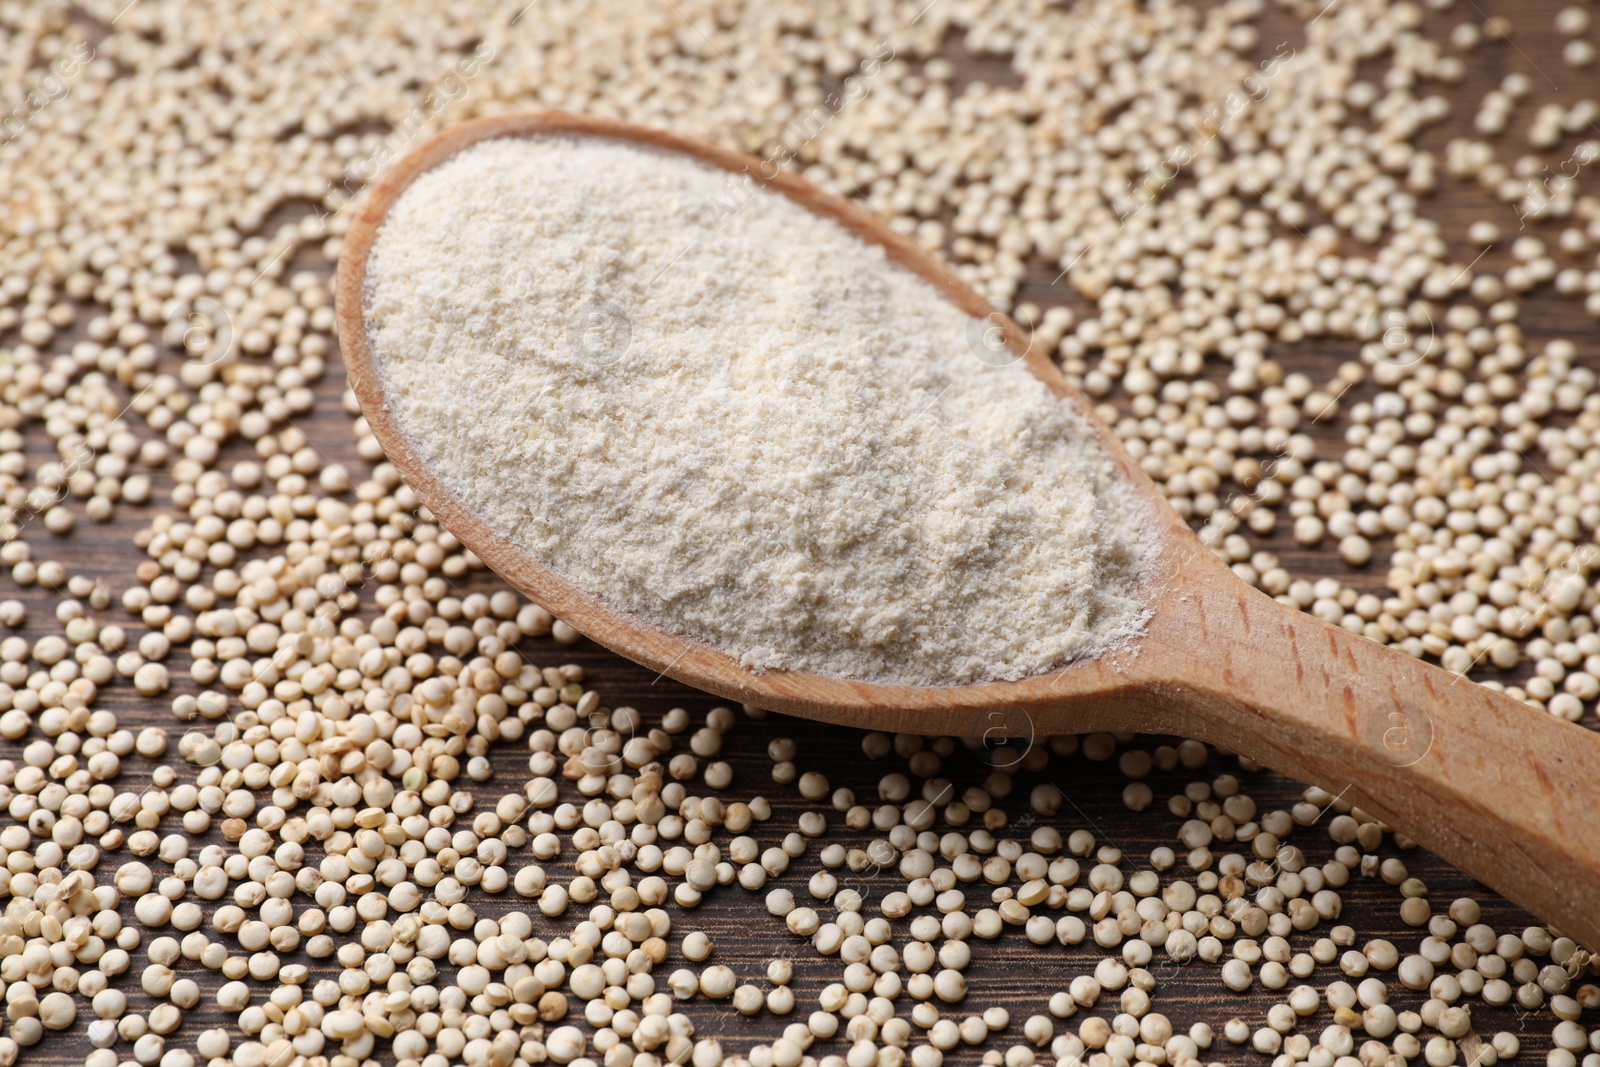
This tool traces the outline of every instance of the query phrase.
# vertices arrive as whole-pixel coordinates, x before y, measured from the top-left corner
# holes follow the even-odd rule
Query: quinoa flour
[[[370,255],[367,301],[372,352],[402,430],[451,490],[500,532],[606,604],[725,650],[750,669],[796,669],[885,683],[942,685],[1018,679],[1102,652],[1140,631],[1147,611],[1135,591],[1144,553],[1140,515],[1086,422],[1019,363],[1000,366],[972,340],[973,321],[929,285],[841,227],[765,190],[729,204],[726,173],[681,156],[590,136],[549,135],[482,142],[418,178],[393,206]]]

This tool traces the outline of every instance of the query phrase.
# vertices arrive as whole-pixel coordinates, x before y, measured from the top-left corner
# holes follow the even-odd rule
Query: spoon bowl
[[[839,724],[909,733],[1022,738],[1106,730],[1179,734],[1207,741],[1313,784],[1390,825],[1585,944],[1600,948],[1600,736],[1520,702],[1283,605],[1240,580],[1198,539],[1029,335],[869,209],[824,193],[787,171],[742,153],[613,120],[556,112],[485,117],[444,130],[399,161],[373,189],[350,227],[337,275],[339,342],[352,384],[372,431],[419,500],[441,524],[513,587],[603,646],[666,676],[729,700]],[[751,671],[717,648],[611,608],[498,533],[450,490],[402,432],[384,389],[364,314],[369,254],[391,206],[416,177],[483,140],[553,134],[596,136],[680,154],[748,178],[873,244],[1000,335],[1031,372],[1083,415],[1122,474],[1123,490],[1150,504],[1143,535],[1151,546],[1139,593],[1152,612],[1143,634],[1107,653],[1022,680],[939,687],[878,684],[798,671]]]

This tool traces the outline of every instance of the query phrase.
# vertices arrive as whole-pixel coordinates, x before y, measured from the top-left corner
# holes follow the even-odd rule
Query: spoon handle
[[[1149,636],[1157,643],[1150,658],[1171,676],[1148,684],[1204,731],[1195,735],[1315,784],[1370,813],[1591,948],[1600,946],[1600,735],[1365,638],[1284,606],[1223,574],[1194,582],[1166,608]]]

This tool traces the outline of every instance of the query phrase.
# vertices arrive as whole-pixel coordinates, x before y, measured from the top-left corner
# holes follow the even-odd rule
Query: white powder
[[[1118,475],[1083,420],[1020,365],[990,366],[969,339],[971,319],[876,248],[771,192],[759,191],[735,212],[726,173],[675,155],[597,138],[555,136],[483,142],[416,180],[393,207],[371,253],[367,309],[372,350],[400,426],[445,484],[493,527],[608,605],[723,649],[752,669],[798,669],[869,681],[939,685],[1022,678],[1105,650],[1140,631],[1147,612],[1134,591],[1144,553],[1138,507],[1116,491]]]

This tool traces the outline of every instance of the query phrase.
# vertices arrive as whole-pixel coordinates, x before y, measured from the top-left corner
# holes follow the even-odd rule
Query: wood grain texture
[[[1101,443],[1120,467],[1124,491],[1144,504],[1150,556],[1141,592],[1152,613],[1146,634],[1107,654],[1016,682],[947,687],[887,686],[795,671],[751,672],[722,651],[609,606],[557,574],[474,514],[419,455],[388,404],[381,363],[371,350],[364,306],[369,254],[391,207],[417,177],[485,139],[561,134],[599,137],[680,154],[748,178],[876,245],[969,314],[999,327],[1019,361],[1098,428],[1089,406],[1022,329],[875,215],[752,156],[614,120],[554,111],[480,118],[442,131],[401,159],[377,186],[350,229],[337,280],[340,345],[364,414],[387,454],[429,511],[511,585],[611,650],[686,684],[736,701],[846,725],[925,734],[979,735],[999,717],[1010,732],[1078,733],[1097,730],[1186,733],[1323,786],[1345,782],[1355,802],[1589,946],[1600,941],[1600,807],[1560,803],[1600,781],[1600,736],[1278,603],[1234,576],[1192,534],[1108,429],[1100,428]],[[1487,810],[1478,798],[1504,798]]]
[[[1232,773],[1265,812],[1299,800],[1301,785],[1276,773],[1240,770],[1237,761],[1222,753],[1201,770],[1151,774],[1156,808],[1135,814],[1121,803],[1125,780],[1113,762],[1092,762],[1081,755],[1054,757],[1044,771],[1018,773],[1011,809],[1024,812],[1026,792],[1045,782],[1060,788],[1064,799],[1056,817],[1018,817],[1012,827],[1019,834],[1038,824],[1092,831],[1099,842],[1121,848],[1131,869],[1143,868],[1152,848],[1174,845],[1180,821],[1161,806],[1187,783]],[[697,1001],[684,1006],[699,1028],[737,1051],[773,1038],[810,1008],[823,985],[840,974],[837,960],[822,959],[764,912],[760,896],[734,888],[714,891],[696,911],[679,919],[673,953],[684,931],[701,928],[716,940],[716,959],[760,986],[766,960],[780,955],[796,960],[797,1015],[744,1018],[720,1004]],[[1518,24],[1514,43],[1487,44],[1469,57],[1469,74],[1462,86],[1440,89],[1455,109],[1448,125],[1423,132],[1423,145],[1437,152],[1449,137],[1467,134],[1476,101],[1509,71],[1527,72],[1535,82],[1526,116],[1540,103],[1594,95],[1594,73],[1562,67],[1550,19],[1568,0],[1474,0],[1424,14],[1428,35],[1439,41],[1459,22],[1479,22],[1488,13],[1509,14]],[[734,797],[769,796],[775,815],[762,829],[763,843],[792,828],[804,805],[793,790],[768,781],[767,740],[782,735],[799,741],[801,770],[816,769],[870,801],[877,777],[903,763],[867,761],[860,753],[861,730],[775,716],[763,722],[743,721],[726,739],[722,756],[735,767]],[[1106,954],[1092,945],[1039,948],[1014,935],[976,945],[964,1013],[1002,1004],[1016,1022],[993,1043],[1014,1042],[1022,1018],[1042,1011],[1049,994]],[[653,723],[666,709],[682,705],[700,719],[715,699],[585,641],[569,647],[531,638],[520,649],[536,665],[580,664],[610,706],[635,706]],[[104,579],[120,594],[143,556],[132,537],[154,515],[169,511],[170,479],[162,472],[149,506],[118,505],[116,520],[102,527],[81,521],[70,538],[29,531],[40,556],[62,559],[73,573]],[[1283,992],[1225,990],[1213,966],[1158,966],[1154,1006],[1182,1029],[1201,1021],[1217,1027],[1236,1014],[1257,1026]],[[1519,932],[1534,920],[1526,913],[1427,851],[1397,847],[1391,840],[1376,854],[1403,860],[1411,874],[1425,881],[1436,914],[1460,895],[1481,901],[1484,921],[1500,933]],[[350,418],[339,410],[346,381],[336,355],[327,378],[316,384],[316,407],[294,421],[323,456],[362,477],[369,466],[357,456]],[[1375,877],[1357,877],[1343,889],[1341,917],[1361,938],[1385,938],[1410,951],[1425,933],[1400,922],[1398,890]],[[1556,336],[1575,339],[1583,365],[1600,368],[1600,337],[1594,322],[1569,302],[1535,292],[1526,299],[1525,329],[1532,345]],[[1506,224],[1510,214],[1466,183],[1451,182],[1423,204],[1464,264],[1479,252],[1464,241],[1467,222],[1488,215]],[[1385,545],[1365,571],[1350,571],[1330,549],[1302,549],[1281,532],[1260,540],[1298,576],[1335,576],[1359,588],[1382,592]],[[1543,1064],[1554,1018],[1471,1000],[1474,1032],[1486,1038],[1500,1029],[1518,1034],[1524,1048],[1516,1064]],[[145,699],[123,682],[107,688],[98,702],[128,727],[177,727],[163,699]],[[179,971],[199,982],[206,996],[167,1045],[191,1049],[201,1028],[235,1026],[211,999],[223,980],[195,964],[182,963]],[[72,1028],[22,1052],[22,1066],[82,1064],[88,1051],[85,1008]],[[1288,368],[1325,381],[1355,345],[1305,344],[1272,353]],[[957,66],[957,84],[1006,84],[1011,72],[1005,58],[973,53],[953,37],[945,50]],[[493,747],[494,780],[474,790],[483,802],[517,789],[526,776],[526,752],[517,744]],[[1057,278],[1057,264],[1033,263],[1023,298],[1086,312],[1089,305]],[[28,603],[33,621],[21,632],[32,639],[60,629],[50,616],[60,596],[37,587],[18,589],[7,580],[5,595]],[[960,747],[940,770],[959,790],[982,782],[989,767]],[[1298,33],[1292,17],[1274,3],[1261,16],[1263,52]],[[1296,829],[1290,840],[1318,864],[1333,851],[1323,829],[1336,807],[1317,826]],[[820,866],[814,850],[772,883],[803,895],[806,881]],[[472,906],[490,918],[528,905],[514,897],[475,894]],[[148,785],[152,763],[130,759],[118,786],[136,792]],[[1268,1063],[1268,1059],[1219,1040],[1209,1057],[1229,1063]],[[1308,427],[1327,456],[1343,447],[1337,420]],[[117,981],[129,994],[129,1012],[148,1012],[157,1002],[139,991],[136,972]],[[502,588],[494,576],[478,571],[456,581],[461,593]],[[1401,987],[1386,975],[1392,1005],[1415,1010],[1425,998]],[[873,836],[834,826],[826,839],[859,848]],[[895,887],[895,875],[881,872],[858,886],[875,897]],[[181,651],[172,657],[176,692],[194,692]],[[1499,142],[1507,158],[1530,151],[1519,127]],[[947,1063],[976,1067],[982,1049],[963,1046],[946,1055]],[[47,442],[29,433],[30,466],[54,455]],[[1331,1019],[1325,1007],[1299,1027],[1313,1038]],[[338,967],[295,956],[319,978],[334,977]],[[1339,977],[1337,968],[1319,967],[1309,982],[1320,988]],[[250,450],[236,442],[224,448],[224,462],[250,457]],[[540,936],[554,936],[570,925],[535,919]],[[1484,257],[1487,265],[1504,266],[1509,257],[1503,244]],[[1481,669],[1475,677],[1525,677],[1526,665],[1514,672]],[[1565,805],[1594,805],[1592,782]],[[1330,927],[1289,939],[1299,952]],[[20,745],[0,739],[0,758],[18,759]],[[552,875],[570,876],[566,858],[546,864]],[[1498,788],[1479,801],[1492,809],[1506,798]],[[996,737],[1008,723],[988,720],[982,732]],[[1562,156],[1550,151],[1533,153],[1554,168]],[[194,847],[221,840],[216,831],[194,838]],[[1149,736],[1133,744],[1147,749],[1165,739]],[[106,873],[125,857],[112,855],[101,862]],[[115,608],[100,614],[118,622],[126,618]],[[173,757],[181,781],[192,771]],[[1057,1022],[1058,1031],[1076,1027],[1076,1018]],[[972,906],[980,906],[984,894],[968,890]],[[1116,1006],[1108,1001],[1095,1015],[1109,1016]]]

